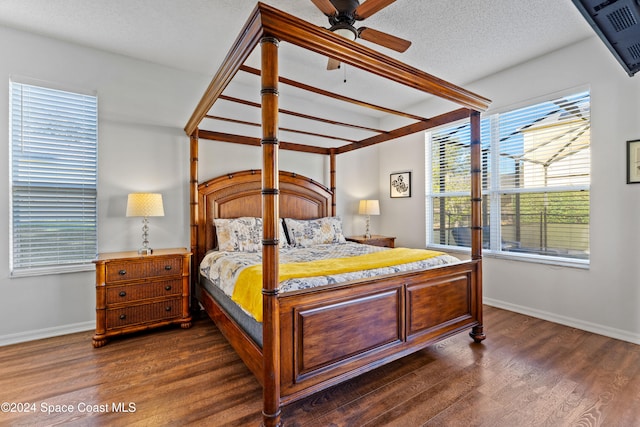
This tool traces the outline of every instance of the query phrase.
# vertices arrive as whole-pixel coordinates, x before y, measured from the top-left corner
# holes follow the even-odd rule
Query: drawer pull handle
[[[126,292],[124,291],[120,291],[119,294],[120,297],[124,297],[126,296]]]
[[[166,291],[172,290],[170,289],[172,288],[171,285],[166,285],[165,288]]]
[[[172,266],[171,265],[167,265],[163,268],[168,271],[172,270]]]
[[[169,312],[170,310],[171,312],[171,306],[166,306],[165,309],[165,311]]]
[[[122,314],[119,316],[120,320],[122,320],[126,319],[126,314]]]
[[[119,270],[118,274],[122,276],[126,275],[127,271],[126,273],[126,270],[122,269],[124,270]]]

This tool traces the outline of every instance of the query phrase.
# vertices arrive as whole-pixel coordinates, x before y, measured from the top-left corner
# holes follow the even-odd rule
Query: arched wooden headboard
[[[262,196],[261,170],[246,170],[224,175],[199,184],[198,189],[198,241],[196,258],[197,266],[205,253],[216,247],[214,218],[234,218],[246,216],[255,217],[261,217]],[[332,192],[325,186],[307,177],[291,172],[279,171],[279,209],[281,218],[310,219],[329,216],[331,212]]]

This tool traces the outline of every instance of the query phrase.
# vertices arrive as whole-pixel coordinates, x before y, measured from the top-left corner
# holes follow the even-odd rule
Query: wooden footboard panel
[[[402,342],[401,310],[403,294],[400,287],[368,293],[346,299],[323,303],[315,306],[295,307],[293,315],[294,364],[295,378],[301,381],[337,364],[360,357],[370,351],[375,351],[385,347],[392,347]]]
[[[475,296],[473,287],[474,277],[473,269],[459,271],[454,271],[442,277],[434,278],[423,282],[419,280],[408,283],[406,288],[407,296],[407,341],[422,341],[437,337],[450,331],[465,327],[471,322],[477,320],[474,308]]]
[[[477,279],[479,262],[471,261],[465,263],[422,271],[376,278],[329,289],[319,289],[292,294],[284,294],[280,298],[281,348],[281,392],[283,404],[299,399],[423,348],[432,343],[481,323],[478,301],[482,286]]]

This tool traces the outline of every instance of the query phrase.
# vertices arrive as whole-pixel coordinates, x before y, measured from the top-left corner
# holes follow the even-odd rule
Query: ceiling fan
[[[328,30],[353,41],[360,38],[382,46],[399,52],[403,52],[407,50],[412,43],[407,40],[373,29],[365,27],[355,28],[354,26],[355,22],[363,20],[371,16],[394,2],[396,0],[366,0],[362,4],[357,0],[311,0],[314,5],[329,18],[329,22],[331,26]],[[330,58],[327,67],[328,70],[333,70],[339,68],[341,62]]]

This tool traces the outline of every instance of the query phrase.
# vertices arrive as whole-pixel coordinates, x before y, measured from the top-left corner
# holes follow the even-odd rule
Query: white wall
[[[380,228],[381,234],[396,237],[396,246],[417,247],[425,247],[425,198],[424,133],[418,133],[380,144],[380,172],[379,176],[380,194]],[[390,198],[390,174],[399,172],[411,172],[411,198]]]
[[[151,245],[158,247],[188,246],[188,139],[181,130],[188,117],[193,100],[207,83],[205,78],[127,58],[84,48],[0,27],[0,144],[0,178],[5,189],[0,214],[0,226],[5,232],[0,234],[0,344],[14,342],[72,331],[92,329],[95,323],[95,275],[92,271],[77,273],[14,278],[9,278],[9,172],[8,89],[11,76],[28,77],[66,89],[97,90],[99,111],[98,196],[98,235],[99,251],[118,251],[135,249],[140,245],[141,227],[139,219],[124,217],[127,193],[134,191],[157,191],[163,193],[166,217],[151,219]]]
[[[358,205],[360,199],[379,199],[383,196],[378,192],[378,175],[379,154],[378,145],[357,150],[338,155],[336,161],[336,184],[337,214],[342,217],[345,235],[361,235],[365,233],[366,225],[365,217],[358,214]],[[378,216],[371,216],[371,234],[382,234],[380,229]]]
[[[97,91],[99,107],[98,190],[98,252],[136,250],[141,242],[141,223],[139,218],[124,217],[127,193],[137,191],[162,192],[166,216],[150,218],[150,246],[155,247],[189,247],[189,142],[183,128],[210,80],[213,70],[205,70],[202,75],[182,71],[49,39],[0,26],[0,147],[0,179],[5,189],[0,211],[0,228],[9,231],[8,88],[11,76],[28,77],[68,88]],[[95,273],[88,272],[15,278],[9,276],[9,235],[0,232],[0,345],[82,330],[95,328]],[[338,192],[339,214],[345,217],[345,230],[349,233],[353,222],[363,221],[354,210],[357,203],[352,197],[371,197],[377,190],[377,148],[372,147],[351,162],[350,154],[337,162],[344,171],[337,175],[338,185],[350,188]],[[206,179],[233,171],[261,167],[261,148],[202,141],[199,152],[200,179]],[[280,151],[280,169],[297,171],[329,186],[329,166],[326,156]],[[359,163],[370,167],[356,173]],[[241,93],[244,88],[233,87],[234,93]]]
[[[486,256],[484,260],[484,298],[486,303],[633,342],[640,343],[640,248],[635,239],[639,234],[640,185],[626,185],[626,141],[640,138],[640,76],[629,78],[599,39],[594,37],[466,86],[470,90],[492,99],[492,110],[500,110],[574,88],[590,88],[592,111],[591,267],[587,270],[497,259]],[[382,217],[382,227],[386,233],[399,235],[401,244],[424,246],[424,176],[421,182],[414,180],[415,196],[410,200],[388,199],[382,202],[387,206]],[[422,135],[413,135],[406,150],[398,150],[388,143],[380,147],[381,193],[389,186],[385,180],[391,170],[424,170],[424,140]],[[410,230],[400,224],[411,224]],[[489,340],[492,331],[486,330]]]

